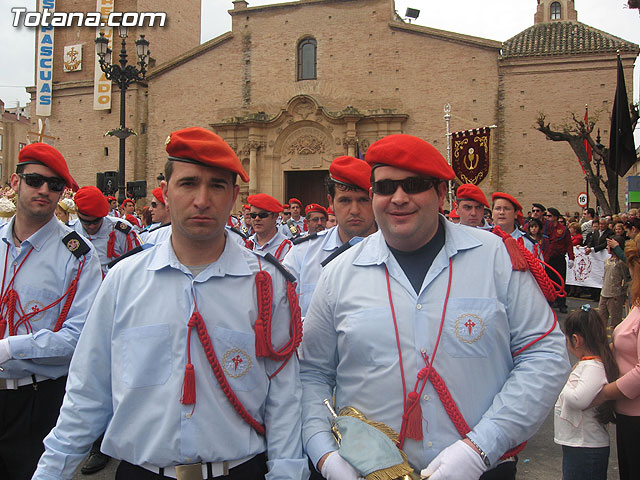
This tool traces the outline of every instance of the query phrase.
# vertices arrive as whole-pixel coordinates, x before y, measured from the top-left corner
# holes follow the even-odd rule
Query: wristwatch
[[[490,467],[490,462],[488,457],[484,451],[470,438],[467,436],[466,438],[475,446],[485,466]]]

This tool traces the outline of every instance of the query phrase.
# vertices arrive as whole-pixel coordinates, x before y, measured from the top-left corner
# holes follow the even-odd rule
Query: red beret
[[[335,213],[331,207],[329,206],[327,209],[327,213],[331,215],[335,215]]]
[[[141,226],[138,220],[135,216],[131,214],[127,214],[125,217],[126,220],[133,225],[135,225],[139,227]]]
[[[295,203],[302,207],[302,202],[298,199],[294,197],[295,198],[290,198],[288,202],[290,206],[290,204]]]
[[[288,203],[283,205],[283,209],[289,209],[290,207],[290,206]]]
[[[283,210],[282,204],[274,198],[264,193],[259,193],[261,194],[249,195],[248,200],[249,204],[257,208],[271,212],[278,213]]]
[[[512,196],[506,193],[500,192],[494,192],[492,195],[492,201],[494,204],[496,200],[500,198],[503,199],[507,200],[513,204],[516,211],[522,211],[522,207],[520,203]]]
[[[250,205],[248,204],[243,204],[242,208],[245,210],[250,210]]]
[[[93,186],[84,186],[78,190],[74,197],[74,199],[78,212],[84,215],[95,217],[105,217],[109,212],[109,204],[107,199],[97,187]]]
[[[450,211],[449,216],[449,218],[460,218],[459,214],[457,212],[456,208],[454,208]]]
[[[308,204],[305,209],[305,215],[307,215],[313,212],[323,213],[326,218],[327,214],[327,210],[325,208],[318,204],[312,203],[313,204]]]
[[[152,190],[152,192],[153,196],[161,203],[164,205],[165,203],[164,198],[162,192],[162,188],[160,187],[158,187]]]
[[[112,196],[107,196],[106,198],[108,202],[115,201],[117,200],[116,197]]]
[[[130,198],[126,198],[122,203],[121,208],[124,208],[125,204],[130,203],[134,205],[135,207],[135,202],[131,199]]]
[[[20,150],[18,158],[18,164],[40,164],[49,168],[59,176],[65,180],[66,186],[74,191],[78,191],[78,186],[70,173],[66,162],[62,154],[56,148],[44,143],[33,143],[25,146]]]
[[[371,166],[364,161],[354,157],[346,156],[340,156],[333,160],[329,168],[330,175],[333,180],[339,183],[345,184],[349,186],[355,186],[368,192],[371,186],[370,180],[371,174]]]
[[[394,134],[383,138],[373,143],[368,149],[364,160],[374,168],[379,164],[387,165],[411,171],[425,176],[447,180],[453,179],[455,175],[452,169],[439,151],[429,143],[417,137],[405,134]]]
[[[456,196],[458,201],[463,200],[473,200],[478,202],[489,208],[488,202],[484,194],[480,188],[475,185],[471,184],[463,184],[457,189]]]
[[[171,133],[166,141],[166,149],[170,160],[201,164],[231,171],[239,175],[244,182],[249,182],[249,177],[232,148],[220,137],[209,130],[199,127],[191,127],[180,130]]]

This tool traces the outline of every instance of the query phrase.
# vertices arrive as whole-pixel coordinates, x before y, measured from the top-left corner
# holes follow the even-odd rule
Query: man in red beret
[[[484,217],[485,207],[490,208],[486,197],[480,188],[472,184],[464,184],[459,186],[456,193],[457,203],[457,212],[460,217],[460,224],[475,227],[488,227],[485,223]]]
[[[316,233],[321,231],[326,228],[327,218],[327,212],[325,208],[318,204],[313,203],[309,204],[305,207],[305,225],[306,225],[308,234]]]
[[[283,224],[290,219],[291,215],[290,206],[289,204],[284,204],[283,206],[282,217],[282,221],[281,223]]]
[[[109,263],[116,258],[141,244],[140,239],[134,230],[132,224],[126,220],[108,216],[109,206],[107,199],[96,186],[85,186],[78,190],[74,198],[76,204],[78,221],[71,227],[78,233],[88,238],[97,250],[100,259],[103,275],[107,273]]]
[[[250,179],[232,148],[213,132],[196,126],[171,133],[165,145],[168,155],[162,192],[171,217],[171,238],[121,261],[110,270],[97,297],[71,365],[66,395],[57,425],[45,441],[46,449],[34,479],[71,478],[77,465],[93,440],[105,430],[101,451],[121,460],[116,475],[118,479],[204,478],[255,479],[271,478],[298,480],[309,474],[301,446],[301,393],[296,352],[302,329],[294,288],[288,283],[286,270],[271,256],[260,256],[237,244],[226,231],[226,222],[239,193],[238,176],[246,183]]]
[[[120,210],[119,212],[118,207],[117,199],[113,196],[108,196],[106,197],[109,203],[109,209],[110,207],[109,216],[117,217],[121,216]]]
[[[90,243],[55,218],[54,213],[65,187],[78,190],[61,153],[52,146],[42,143],[33,143],[21,148],[15,173],[9,179],[17,197],[16,215],[0,228],[0,252],[4,259],[3,284],[0,301],[0,441],[0,478],[15,479],[31,478],[43,450],[42,440],[56,423],[65,389],[70,360],[101,281],[100,265],[97,253]]]
[[[399,433],[399,446],[406,454],[411,466],[426,476],[463,479],[515,479],[515,463],[502,461],[514,455],[514,448],[531,437],[546,418],[568,376],[569,365],[563,336],[531,272],[514,270],[502,238],[480,229],[456,227],[439,214],[454,172],[436,148],[418,137],[402,134],[383,137],[369,146],[364,160],[372,166],[372,205],[379,230],[328,263],[318,281],[304,321],[304,338],[300,352],[303,393],[303,443],[310,458],[326,479],[353,480],[376,467],[374,458],[352,456],[353,465],[339,455],[321,399],[335,397],[335,404],[353,406],[370,420],[386,424]],[[340,450],[347,447],[344,436]]]
[[[247,198],[250,206],[250,217],[255,233],[250,239],[250,245],[253,250],[264,255],[270,252],[278,261],[282,261],[290,249],[292,244],[290,240],[278,230],[276,223],[278,214],[282,211],[283,207],[276,199],[266,194],[260,193],[261,194],[251,195]]]
[[[288,205],[289,205],[290,218],[285,219],[285,223],[281,228],[281,232],[289,238],[295,238],[306,234],[307,230],[305,223],[305,218],[301,216],[302,208],[302,202],[294,197],[289,199]]]
[[[517,241],[522,241],[525,247],[532,253],[541,257],[538,248],[534,248],[537,242],[520,229],[524,219],[522,212],[522,206],[512,195],[501,192],[493,192],[492,199],[493,206],[492,213],[494,224],[500,227],[504,232],[509,234]]]
[[[327,219],[326,228],[329,229],[333,227],[337,224],[335,213],[330,206],[327,209]]]
[[[169,210],[165,203],[161,187],[158,187],[152,190],[153,199],[151,200],[149,209],[153,223],[149,227],[147,231],[142,233],[141,237],[145,244],[156,244],[169,238],[172,230],[170,229],[171,221]]]
[[[460,217],[457,211],[456,207],[455,207],[453,208],[452,208],[448,216],[448,217],[451,222],[455,224],[459,224],[460,222]]]
[[[334,159],[329,168],[330,175],[327,182],[328,201],[335,213],[338,223],[336,228],[326,230],[294,240],[294,246],[283,262],[286,267],[296,277],[302,315],[305,315],[309,305],[317,282],[325,265],[339,254],[377,230],[369,196],[371,169],[367,163],[355,157],[342,156]]]
[[[240,220],[240,230],[247,238],[254,234],[251,216],[250,215],[251,210],[251,206],[245,203],[242,207],[242,217]]]

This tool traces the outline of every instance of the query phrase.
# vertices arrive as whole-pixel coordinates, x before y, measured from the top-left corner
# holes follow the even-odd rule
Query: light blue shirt
[[[534,247],[534,243],[526,235],[521,229],[515,228],[511,234],[514,239],[517,240],[522,237],[525,246],[531,253],[535,255]],[[541,248],[538,248],[538,254],[537,258],[542,259],[542,255]]]
[[[339,235],[337,226],[330,229],[321,231],[317,233],[317,237],[293,246],[284,259],[283,264],[296,278],[297,282],[296,288],[298,293],[302,316],[305,316],[311,302],[311,299],[322,270],[321,262],[342,245]]]
[[[44,440],[46,449],[33,479],[71,479],[76,468],[88,452],[92,442],[105,431],[101,450],[108,455],[137,465],[148,464],[160,467],[201,462],[231,461],[267,452],[268,479],[306,479],[308,474],[307,461],[301,446],[301,388],[296,354],[272,380],[268,379],[282,364],[255,356],[254,324],[258,314],[254,279],[261,266],[273,279],[273,342],[277,349],[289,338],[289,309],[284,278],[273,265],[236,243],[228,235],[222,255],[194,278],[189,269],[178,261],[170,242],[164,242],[118,263],[108,274],[92,308],[71,365],[66,393],[57,426]],[[260,436],[239,415],[221,390],[195,331],[191,333],[191,357],[195,372],[196,405],[180,404],[187,354],[187,324],[194,308],[194,295],[204,320],[216,354],[231,387],[248,412],[266,427],[266,437]]]
[[[432,355],[438,333],[449,276],[449,258],[452,262],[452,285],[441,338],[434,365],[472,430],[468,436],[487,454],[492,466],[507,451],[531,437],[546,418],[567,378],[569,369],[564,337],[557,324],[552,332],[516,356],[512,354],[548,331],[554,323],[554,315],[530,272],[513,272],[510,259],[501,239],[495,235],[475,228],[444,222],[447,241],[429,269],[418,295],[389,249],[380,231],[366,238],[326,266],[320,278],[304,322],[304,335],[300,354],[303,391],[303,443],[314,465],[326,453],[337,448],[330,430],[323,399],[331,397],[334,387],[337,407],[354,406],[371,420],[385,423],[399,433],[403,411],[403,393],[398,350],[385,276],[385,264],[389,272],[392,298],[398,324],[407,393],[413,388],[419,370],[425,366],[421,352]],[[425,468],[437,454],[460,438],[430,381],[420,396],[424,441],[406,440],[404,448],[412,465],[418,469]]]
[[[170,238],[172,231],[171,224],[162,226],[158,225],[158,226],[148,231],[141,234],[141,240],[146,244],[150,244],[154,245],[162,242]]]
[[[9,337],[8,324],[3,337],[8,338],[12,359],[2,364],[0,378],[19,379],[35,374],[54,379],[67,374],[69,364],[88,313],[96,295],[102,279],[98,257],[90,242],[84,239],[91,250],[86,255],[86,260],[78,282],[75,297],[60,331],[53,331],[66,297],[53,307],[34,316],[30,321],[32,332],[28,332],[25,324],[19,327],[16,335]],[[72,231],[54,216],[46,224],[24,241],[19,249],[15,247],[12,233],[15,217],[7,224],[0,227],[0,256],[7,259],[4,275],[5,291],[15,271],[33,246],[33,249],[13,280],[12,288],[18,292],[19,304],[25,312],[41,309],[56,301],[65,293],[76,276],[82,257],[78,260],[62,242],[62,238]],[[17,322],[19,309],[17,305],[15,318]]]
[[[109,263],[116,258],[136,246],[136,239],[140,240],[133,228],[132,224],[124,219],[107,216],[103,218],[102,227],[93,235],[88,235],[80,221],[77,221],[71,228],[81,235],[89,239],[96,249],[99,255],[102,271],[106,275]],[[116,257],[110,258],[107,255],[107,251],[110,234],[115,230],[115,235],[114,250]],[[116,228],[118,222],[122,223],[131,228],[128,234]]]
[[[270,253],[280,261],[284,259],[285,255],[290,251],[292,244],[290,240],[283,234],[279,231],[277,229],[275,235],[263,245],[259,245],[256,233],[249,238],[253,244],[253,251],[262,255]]]

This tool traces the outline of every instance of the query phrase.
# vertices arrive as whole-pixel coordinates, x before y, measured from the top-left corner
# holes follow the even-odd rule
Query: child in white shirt
[[[618,375],[617,367],[608,345],[605,326],[597,312],[587,304],[570,314],[565,321],[564,328],[568,349],[578,360],[556,403],[554,411],[554,441],[563,447],[563,480],[606,480],[609,454],[609,435],[605,424],[613,420],[613,406],[609,403],[593,408],[588,407],[606,383],[616,380]]]

